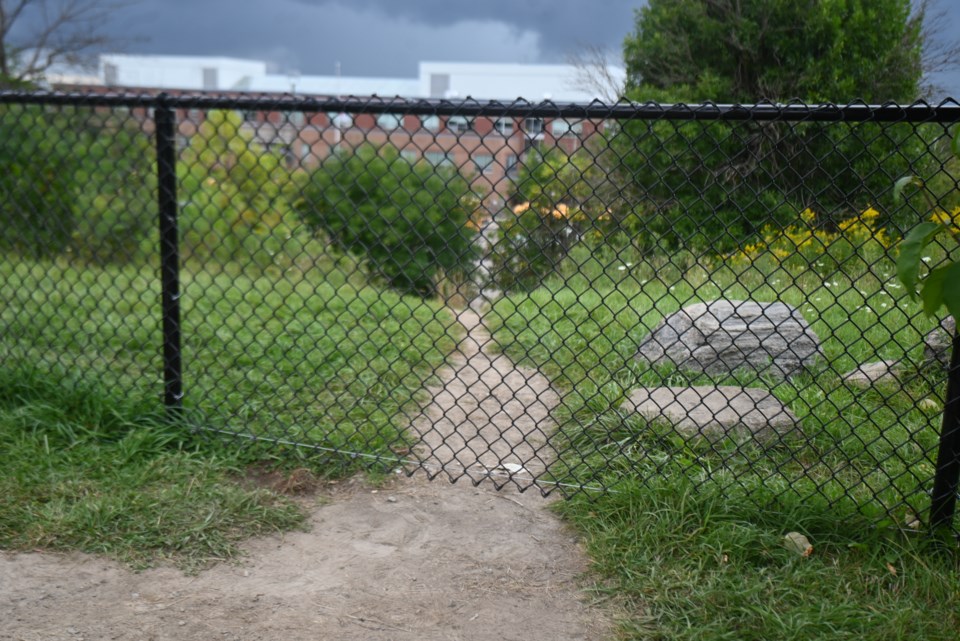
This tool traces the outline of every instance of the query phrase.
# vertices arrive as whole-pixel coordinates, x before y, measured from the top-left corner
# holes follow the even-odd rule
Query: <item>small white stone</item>
[[[784,545],[787,549],[796,553],[803,557],[809,557],[813,552],[813,547],[807,537],[800,533],[796,532],[790,532],[785,535],[783,541]]]

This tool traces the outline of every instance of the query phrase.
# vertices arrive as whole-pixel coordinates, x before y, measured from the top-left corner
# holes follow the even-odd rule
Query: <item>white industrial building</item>
[[[210,57],[104,54],[100,56],[98,84],[127,88],[288,93],[328,96],[369,96],[417,98],[467,98],[510,101],[520,98],[532,101],[551,100],[559,102],[589,101],[600,97],[577,81],[577,69],[570,65],[544,65],[485,63],[420,62],[416,78],[382,78],[334,75],[328,76],[269,73],[267,62],[223,57]],[[621,68],[610,68],[610,75],[622,83],[626,72]]]

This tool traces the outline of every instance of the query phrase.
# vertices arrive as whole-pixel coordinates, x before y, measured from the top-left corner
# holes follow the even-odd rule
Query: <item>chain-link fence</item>
[[[35,94],[0,92],[0,368],[37,370],[65,382],[92,380],[116,394],[154,396],[189,425],[261,448],[312,453],[338,469],[362,465],[570,493],[672,482],[719,488],[732,500],[773,507],[798,500],[839,518],[868,516],[906,528],[952,522],[960,459],[956,338],[950,320],[926,314],[896,277],[897,240],[930,216],[960,228],[959,161],[950,153],[950,129],[960,118],[959,105],[866,106],[568,105],[193,95]],[[923,178],[923,192],[896,203],[892,187],[905,174]],[[921,257],[929,269],[951,259],[952,247],[934,244]]]

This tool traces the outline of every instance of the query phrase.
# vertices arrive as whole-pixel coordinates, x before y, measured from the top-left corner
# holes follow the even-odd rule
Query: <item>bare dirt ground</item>
[[[217,565],[193,577],[169,567],[134,573],[115,563],[85,555],[3,553],[0,557],[0,639],[85,641],[100,640],[369,640],[590,640],[607,638],[609,632],[602,613],[585,602],[579,575],[587,568],[574,534],[544,508],[544,500],[535,494],[497,493],[490,489],[405,477],[375,492],[358,481],[313,511],[310,530],[250,541],[242,562]]]
[[[0,640],[40,640],[312,640],[596,640],[610,637],[609,616],[587,602],[580,585],[588,564],[573,532],[552,514],[538,492],[493,491],[486,482],[475,488],[465,479],[458,485],[416,478],[399,478],[375,489],[356,479],[345,482],[311,508],[310,530],[249,541],[242,561],[218,564],[194,577],[168,567],[134,573],[115,563],[82,554],[0,553]],[[454,477],[463,471],[479,482],[490,472],[508,472],[518,481],[542,470],[549,459],[544,429],[548,412],[557,401],[544,376],[482,350],[490,338],[475,314],[461,311],[460,320],[468,332],[452,365],[441,374],[445,382],[413,427],[424,441],[419,450],[426,463],[447,466]]]

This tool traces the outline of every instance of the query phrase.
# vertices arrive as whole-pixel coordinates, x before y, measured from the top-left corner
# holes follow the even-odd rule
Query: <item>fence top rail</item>
[[[20,91],[0,90],[0,104],[21,104],[188,109],[223,109],[361,113],[398,113],[418,115],[599,119],[622,120],[675,120],[905,122],[960,123],[960,101],[950,98],[938,103],[919,101],[907,104],[891,102],[880,104],[853,102],[846,104],[807,104],[797,101],[787,103],[723,104],[709,102],[696,104],[647,102],[641,103],[623,101],[611,104],[601,102],[577,103],[544,101],[535,103],[520,99],[512,101],[479,101],[470,98],[451,100],[369,97],[321,97],[284,94],[240,94],[195,92],[177,93],[156,92],[136,93],[91,91],[83,92]]]

